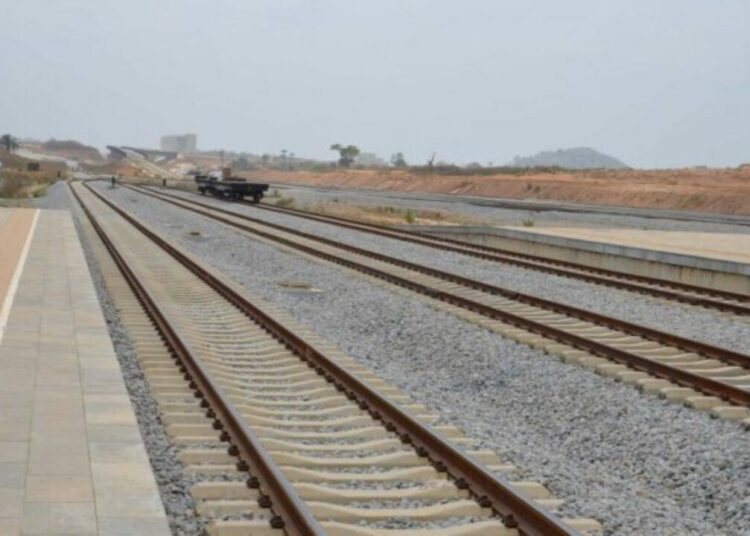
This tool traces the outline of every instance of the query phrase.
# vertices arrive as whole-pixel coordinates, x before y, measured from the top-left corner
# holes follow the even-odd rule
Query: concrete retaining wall
[[[408,226],[410,230],[513,251],[573,262],[594,267],[647,276],[750,295],[750,264],[715,259],[577,239],[547,235],[510,229],[478,227]]]

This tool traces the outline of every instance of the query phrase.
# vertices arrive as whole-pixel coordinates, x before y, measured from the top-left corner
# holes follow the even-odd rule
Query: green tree
[[[12,152],[20,147],[17,141],[12,135],[8,134],[4,134],[0,139],[0,144],[4,147],[7,152]]]
[[[331,150],[339,152],[339,165],[346,168],[350,167],[354,160],[360,153],[359,148],[353,145],[344,146],[340,144],[335,144],[330,147]]]
[[[407,167],[407,163],[402,152],[398,152],[394,154],[390,158],[391,165],[398,168],[402,168]]]

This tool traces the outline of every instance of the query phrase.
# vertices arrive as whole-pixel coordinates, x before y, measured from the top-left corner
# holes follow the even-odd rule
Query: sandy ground
[[[716,169],[589,171],[518,175],[461,176],[416,174],[402,170],[347,170],[317,173],[311,172],[284,172],[269,170],[241,173],[245,178],[260,180],[320,186],[379,189],[413,192],[472,195],[521,199],[555,200],[572,202],[679,210],[690,210],[731,214],[750,214],[750,165],[740,169]]]

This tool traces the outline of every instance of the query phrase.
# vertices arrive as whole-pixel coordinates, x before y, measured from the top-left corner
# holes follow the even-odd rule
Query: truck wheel
[[[259,203],[262,198],[262,193],[257,193],[253,195],[253,201],[255,204]]]

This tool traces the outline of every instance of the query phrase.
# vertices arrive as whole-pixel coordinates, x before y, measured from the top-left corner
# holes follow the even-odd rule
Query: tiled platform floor
[[[64,211],[41,211],[0,348],[0,535],[166,535],[170,533],[158,491],[106,326],[70,214]]]

